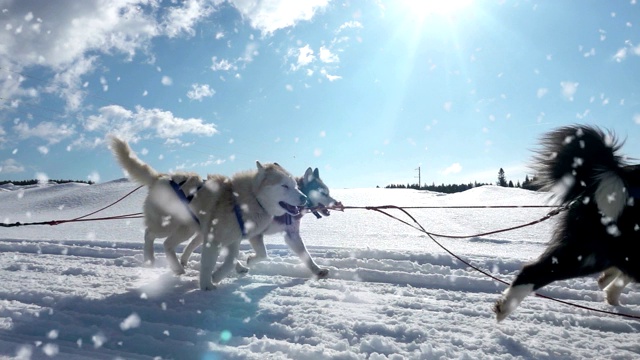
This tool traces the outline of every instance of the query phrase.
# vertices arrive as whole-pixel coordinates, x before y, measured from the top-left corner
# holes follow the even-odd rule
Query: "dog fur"
[[[309,253],[300,235],[300,226],[301,220],[307,210],[302,209],[299,215],[293,216],[287,214],[280,216],[276,216],[273,221],[263,233],[250,238],[249,240],[255,254],[249,256],[247,260],[247,266],[251,266],[260,261],[266,260],[268,258],[265,245],[263,239],[264,235],[270,235],[284,232],[284,238],[285,242],[292,251],[297,254],[304,264],[313,274],[319,278],[325,278],[329,275],[329,270],[318,266]],[[295,179],[299,188],[308,197],[310,206],[314,208],[318,207],[323,216],[329,216],[330,212],[325,208],[335,205],[341,206],[340,202],[330,196],[329,188],[325,185],[320,176],[318,169],[308,168],[303,176]],[[193,251],[201,244],[201,238],[193,238],[182,254],[181,259],[182,266],[186,266],[188,259]],[[236,265],[236,270],[240,273],[246,272],[248,269],[238,261]]]
[[[554,190],[568,209],[560,214],[553,236],[544,253],[534,262],[525,266],[494,306],[497,320],[501,321],[514,311],[526,296],[551,282],[584,276],[605,271],[598,284],[605,289],[609,303],[617,303],[621,291],[628,282],[640,280],[640,264],[635,247],[640,238],[640,204],[635,204],[640,196],[640,165],[627,165],[618,152],[622,145],[613,134],[591,126],[574,125],[560,128],[545,135],[542,140],[542,147],[535,159],[535,170],[543,190]]]
[[[153,258],[153,239],[157,237],[168,236],[163,245],[172,271],[183,274],[184,270],[175,253],[175,247],[193,235],[204,239],[200,270],[200,289],[205,290],[216,289],[214,284],[223,279],[236,262],[240,242],[244,236],[249,238],[262,233],[273,221],[274,216],[281,216],[285,214],[298,215],[300,206],[307,204],[307,197],[299,190],[293,177],[277,163],[262,164],[256,161],[257,170],[238,173],[230,178],[220,175],[209,175],[204,183],[197,184],[198,177],[193,174],[183,174],[163,175],[136,158],[128,144],[113,136],[111,147],[118,161],[133,180],[150,188],[143,208],[145,216],[145,259],[151,262]],[[193,195],[193,199],[188,204],[181,199],[170,184],[172,180],[176,183],[186,180],[181,189],[183,193]],[[222,246],[228,250],[223,263],[214,273],[214,267]],[[234,209],[237,203],[241,222]]]

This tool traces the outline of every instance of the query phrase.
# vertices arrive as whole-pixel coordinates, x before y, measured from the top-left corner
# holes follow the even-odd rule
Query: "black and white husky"
[[[640,279],[640,253],[636,250],[640,237],[640,204],[634,204],[640,197],[640,165],[627,165],[618,152],[622,145],[612,134],[590,126],[566,126],[544,135],[541,143],[542,149],[536,154],[534,167],[543,189],[555,191],[567,208],[560,216],[551,240],[545,252],[534,262],[525,266],[493,308],[499,322],[515,310],[523,299],[532,292],[555,281],[584,276],[605,271],[599,282],[607,294],[607,302],[617,303],[617,298],[626,283]]]

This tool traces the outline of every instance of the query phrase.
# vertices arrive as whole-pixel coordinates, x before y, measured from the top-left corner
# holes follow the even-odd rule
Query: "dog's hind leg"
[[[148,227],[145,229],[144,238],[145,243],[144,246],[144,261],[145,265],[151,266],[155,263],[154,248],[154,242],[156,237],[155,234],[150,231]]]
[[[585,244],[573,245],[564,243],[556,245],[550,248],[534,263],[524,266],[511,285],[503,294],[502,298],[495,303],[494,310],[498,321],[502,320],[515,310],[523,299],[532,292],[552,282],[589,275],[603,270],[609,266],[597,256],[597,252],[591,250]]]
[[[325,278],[329,275],[329,270],[325,268],[320,268],[313,259],[309,253],[300,235],[299,228],[299,222],[295,220],[292,224],[287,226],[285,236],[285,242],[292,251],[298,255],[298,256],[310,271],[319,278]]]
[[[166,257],[170,267],[176,275],[180,275],[185,273],[184,267],[180,263],[177,256],[176,251],[176,247],[181,243],[187,240],[192,233],[192,229],[185,225],[181,225],[176,228],[174,232],[167,237],[164,242],[164,248]]]
[[[215,284],[220,282],[233,268],[237,258],[238,257],[240,241],[235,241],[225,248],[227,253],[225,259],[219,268],[214,271],[211,277],[213,283]]]
[[[188,263],[188,260],[191,255],[196,248],[202,244],[202,237],[200,233],[198,232],[197,231],[195,235],[184,250],[181,256],[180,261],[181,265],[185,268]]]

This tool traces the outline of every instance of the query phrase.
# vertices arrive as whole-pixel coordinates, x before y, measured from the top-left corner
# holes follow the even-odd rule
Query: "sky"
[[[295,175],[302,175],[307,167],[317,167],[328,185],[335,188],[358,188],[413,183],[446,184],[477,182],[495,183],[500,167],[514,183],[532,175],[528,165],[540,137],[553,128],[574,123],[593,124],[609,129],[627,141],[621,151],[632,157],[640,156],[640,108],[640,7],[635,0],[606,1],[430,1],[408,0],[338,1],[320,0],[210,0],[166,1],[155,0],[79,1],[0,0],[0,180],[69,179],[102,182],[124,177],[108,148],[108,136],[115,135],[128,140],[141,159],[160,171],[193,171],[202,175],[214,173],[229,174],[253,168],[256,160],[279,163]]]

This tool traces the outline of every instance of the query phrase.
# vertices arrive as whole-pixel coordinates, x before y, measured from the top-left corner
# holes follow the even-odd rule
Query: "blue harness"
[[[171,179],[169,183],[176,194],[183,204],[184,204],[193,220],[200,226],[200,221],[189,205],[195,196],[196,193],[203,187],[205,182],[203,181],[190,195],[186,195],[184,191],[181,188],[187,180],[178,183]],[[242,215],[242,211],[240,207],[235,200],[235,195],[233,209],[242,234],[243,238],[247,237],[246,227]]]
[[[200,226],[200,222],[196,215],[189,206],[190,203],[193,199],[196,193],[201,189],[204,184],[204,182],[197,187],[195,191],[191,194],[187,196],[181,188],[187,180],[185,180],[179,183],[175,182],[174,180],[170,180],[169,184],[170,184],[172,188],[178,197],[183,203],[187,209],[193,220]]]
[[[241,231],[243,239],[244,238],[248,237],[247,236],[245,225],[245,223],[242,216],[242,211],[240,207],[235,200],[235,195],[234,198],[234,204],[233,209],[236,216],[237,221]]]

